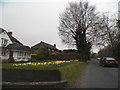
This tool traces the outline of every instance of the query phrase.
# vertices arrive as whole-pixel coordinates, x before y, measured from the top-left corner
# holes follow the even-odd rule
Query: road
[[[105,67],[99,66],[99,65],[98,61],[94,59],[94,60],[89,61],[88,64],[88,65],[83,72],[78,78],[73,86],[73,88],[118,88],[118,68],[112,67]]]

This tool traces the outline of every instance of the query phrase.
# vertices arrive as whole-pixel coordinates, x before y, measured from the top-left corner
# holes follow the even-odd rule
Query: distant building
[[[61,51],[56,48],[56,44],[52,45],[44,42],[42,40],[41,42],[31,47],[32,53],[32,55],[37,55],[38,49],[42,46],[46,47],[48,50],[50,54],[51,54]]]
[[[5,59],[14,58],[15,61],[28,61],[29,58],[31,58],[31,49],[27,46],[25,46],[19,41],[14,37],[12,36],[12,32],[8,32],[2,28],[0,28],[0,59],[4,60]]]

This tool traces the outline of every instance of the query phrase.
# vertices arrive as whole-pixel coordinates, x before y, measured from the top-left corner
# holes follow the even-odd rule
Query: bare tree
[[[73,2],[69,3],[69,5],[67,6],[65,11],[61,14],[60,15],[60,24],[58,28],[59,30],[59,34],[61,37],[63,42],[70,45],[76,45],[76,47],[79,53],[80,53],[83,60],[87,60],[89,57],[90,53],[91,43],[93,39],[92,40],[93,36],[92,38],[91,36],[94,28],[95,31],[96,23],[100,22],[99,21],[99,13],[95,11],[95,6],[91,5],[90,6],[88,2],[84,2],[80,1],[81,2]]]
[[[114,49],[113,52],[114,52],[114,56],[119,60],[120,58],[120,20],[117,20],[118,31],[119,31],[117,35],[117,44]]]
[[[96,31],[98,31],[96,35],[96,38],[93,38],[97,40],[95,41],[98,43],[97,41],[99,41],[100,45],[104,45],[104,48],[108,49],[109,52],[113,52],[111,54],[112,57],[114,54],[114,52],[113,51],[116,46],[117,46],[118,42],[118,37],[117,39],[119,31],[120,30],[118,30],[116,18],[112,16],[108,16],[110,15],[104,13],[104,14],[101,15],[101,20],[100,18],[101,21],[98,25],[99,29]],[[105,48],[108,47],[109,46],[109,48]]]
[[[114,48],[116,40],[118,39],[116,38],[118,33],[119,32],[117,27],[116,18],[114,18],[110,16],[109,16],[106,14],[102,14],[101,17],[101,22],[99,26],[99,36],[101,37],[101,42],[102,40],[101,44],[105,44],[111,46],[109,47]],[[100,41],[100,38],[98,37],[96,38],[99,38]]]
[[[98,35],[96,35],[97,38],[95,39],[98,39],[101,45],[104,45],[104,47],[100,52],[99,50],[99,54],[103,55],[101,56],[107,56],[105,55],[110,56],[111,56],[115,57],[113,56],[118,57],[119,56],[118,52],[120,52],[119,50],[120,50],[119,46],[120,44],[119,45],[120,40],[119,35],[120,37],[120,33],[117,23],[118,25],[116,18],[114,17],[109,16],[109,15],[104,13],[104,14],[101,15],[101,23],[98,24],[99,30],[98,31]]]

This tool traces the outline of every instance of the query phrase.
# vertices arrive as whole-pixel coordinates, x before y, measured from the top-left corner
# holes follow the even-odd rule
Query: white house
[[[0,59],[5,60],[10,58],[14,58],[14,61],[29,61],[27,60],[31,58],[31,50],[28,46],[24,46],[22,43],[12,36],[12,32],[8,32],[5,30],[1,28],[0,29]]]

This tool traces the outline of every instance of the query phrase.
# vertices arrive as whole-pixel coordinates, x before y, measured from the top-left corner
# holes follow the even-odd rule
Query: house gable
[[[47,48],[50,53],[53,52],[51,53],[56,52],[57,52],[61,51],[56,48],[56,44],[52,45],[44,42],[42,40],[41,42],[31,47],[32,51],[33,54],[37,53],[37,52],[41,45],[42,46],[43,46]]]
[[[4,29],[0,28],[0,47],[10,45],[8,44],[12,44],[12,42],[7,33]]]
[[[46,46],[44,47],[49,48],[53,49],[58,50],[56,47],[50,44],[46,43],[42,41],[41,42],[31,47],[33,49],[37,49],[41,46]]]

